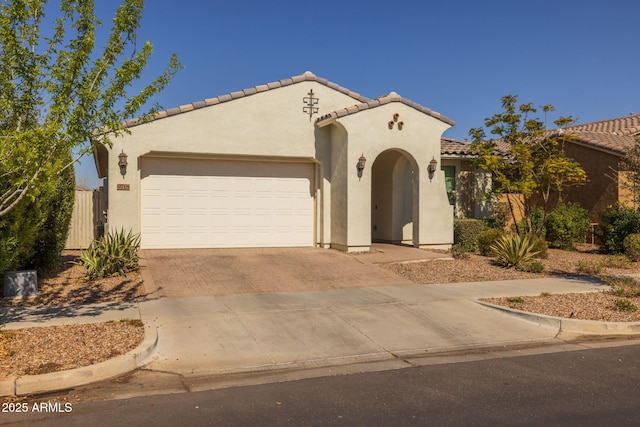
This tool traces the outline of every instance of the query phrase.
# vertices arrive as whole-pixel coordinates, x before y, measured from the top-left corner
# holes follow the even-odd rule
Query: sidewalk
[[[531,342],[548,342],[558,335],[558,328],[539,324],[478,304],[476,298],[495,296],[538,295],[542,292],[560,293],[589,291],[599,288],[591,283],[554,279],[530,280],[438,285],[418,285],[358,288],[340,290],[175,299],[163,299],[140,303],[140,309],[143,319],[157,322],[160,338],[156,359],[146,368],[183,375],[225,374],[270,369],[297,368],[409,357],[430,353]]]
[[[154,355],[151,361],[137,360],[148,370],[177,375],[186,380],[197,377],[346,365],[365,362],[409,360],[434,354],[517,345],[560,344],[558,325],[544,316],[522,317],[479,304],[476,298],[590,291],[600,289],[601,285],[577,280],[545,278],[541,279],[438,285],[406,285],[317,291],[159,299],[134,303],[38,309],[15,309],[3,314],[9,329],[57,324],[95,322],[125,318],[139,318],[154,331],[157,325],[157,340],[149,339],[144,344],[153,348],[137,349],[137,354]],[[122,363],[110,371],[106,361],[100,368],[100,377],[121,375]],[[39,391],[37,378],[31,378],[32,389],[22,388],[18,394]],[[86,383],[99,378],[85,373],[83,377]],[[637,334],[639,325],[626,325]]]

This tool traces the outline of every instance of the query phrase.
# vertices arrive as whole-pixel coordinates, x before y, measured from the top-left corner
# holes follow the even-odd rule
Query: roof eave
[[[268,91],[307,81],[313,81],[328,87],[344,94],[362,103],[370,101],[370,99],[330,81],[324,78],[319,77],[307,70],[305,73],[289,78],[252,87],[199,101],[189,104],[183,105],[158,112],[149,120],[143,120],[139,118],[131,119],[124,122],[124,126],[130,128],[149,122],[208,107]]]

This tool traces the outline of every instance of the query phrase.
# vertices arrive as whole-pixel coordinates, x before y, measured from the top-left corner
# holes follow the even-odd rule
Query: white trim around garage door
[[[300,161],[194,158],[158,157],[146,156],[141,158],[140,210],[141,214],[141,244],[143,248],[204,248],[313,246],[315,227],[315,163]]]

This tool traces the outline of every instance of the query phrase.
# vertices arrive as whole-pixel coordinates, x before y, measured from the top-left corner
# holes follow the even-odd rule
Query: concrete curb
[[[145,335],[142,343],[136,348],[124,354],[97,364],[79,368],[39,375],[27,375],[19,377],[11,377],[4,379],[0,379],[0,396],[18,395],[17,396],[57,391],[101,381],[128,373],[148,363],[156,351],[158,342],[158,332],[155,324],[145,325]]]
[[[501,311],[534,323],[543,326],[558,330],[558,333],[565,332],[570,333],[600,335],[606,334],[621,335],[627,335],[640,334],[640,322],[608,322],[563,318],[532,313],[493,304],[478,300],[475,300],[478,304]]]

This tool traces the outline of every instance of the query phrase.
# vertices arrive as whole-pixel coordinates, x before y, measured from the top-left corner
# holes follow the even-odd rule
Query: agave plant
[[[89,280],[92,280],[96,278],[105,276],[105,263],[106,259],[100,247],[100,241],[97,240],[92,242],[86,251],[82,251],[80,257],[80,263],[86,268],[86,275]]]
[[[87,270],[87,278],[91,280],[96,278],[114,275],[121,274],[138,269],[138,256],[137,252],[140,245],[140,239],[139,235],[134,235],[130,232],[126,233],[122,230],[114,233],[105,235],[102,239],[92,242],[88,249],[81,253],[80,262]]]
[[[531,261],[540,251],[535,250],[536,241],[527,235],[522,237],[517,234],[511,234],[500,237],[495,244],[491,245],[491,250],[496,259],[497,264],[507,267],[517,267],[525,265]]]

